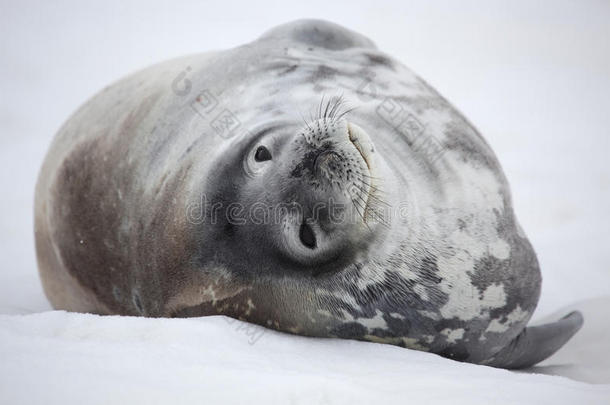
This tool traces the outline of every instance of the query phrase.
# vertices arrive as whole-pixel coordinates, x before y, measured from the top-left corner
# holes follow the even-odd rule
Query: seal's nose
[[[319,176],[321,174],[327,176],[332,173],[341,175],[341,170],[349,166],[350,174],[354,168],[371,171],[374,160],[375,148],[369,136],[362,128],[355,124],[342,119],[331,127],[331,131],[326,131],[327,141],[323,144],[325,148],[320,149],[317,154],[314,161],[314,168]],[[362,162],[366,166],[366,170],[362,166]]]
[[[327,178],[331,178],[333,173],[335,173],[341,168],[342,162],[341,155],[337,152],[333,150],[327,150],[319,153],[316,157],[314,163],[314,170],[317,176],[323,176]]]
[[[366,223],[368,199],[371,188],[371,174],[374,150],[372,143],[364,130],[344,119],[334,121],[319,120],[309,124],[304,132],[294,140],[294,151],[298,157],[291,173],[296,188],[294,193],[299,201],[301,210],[298,216],[293,217],[289,226],[283,227],[295,256],[307,263],[319,263],[337,255],[362,241],[369,227]]]

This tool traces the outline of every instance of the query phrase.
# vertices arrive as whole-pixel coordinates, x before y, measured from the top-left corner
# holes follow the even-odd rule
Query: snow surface
[[[610,387],[606,385],[590,385],[569,380],[565,378],[523,374],[446,360],[434,355],[391,346],[352,341],[307,338],[287,335],[220,317],[192,319],[153,319],[72,314],[64,312],[47,312],[38,314],[0,317],[0,338],[4,343],[0,350],[7,371],[0,382],[7,404],[18,403],[25,397],[30,404],[44,404],[66,398],[72,403],[127,403],[136,398],[142,403],[292,403],[296,404],[327,403],[437,403],[470,404],[474,403],[539,404],[575,403],[602,404],[610,395]],[[251,339],[244,326],[259,337]]]
[[[610,134],[610,3],[594,1],[507,2],[389,3],[362,0],[346,3],[311,0],[300,3],[253,2],[253,9],[230,0],[217,4],[151,1],[86,3],[82,2],[0,2],[0,403],[208,403],[372,403],[565,403],[610,404],[610,211]],[[53,134],[78,105],[110,82],[134,70],[173,56],[235,46],[249,41],[276,24],[303,17],[327,18],[370,36],[381,49],[397,57],[432,84],[475,124],[495,150],[511,183],[516,213],[538,254],[544,278],[541,300],[534,321],[553,320],[578,307],[585,313],[584,329],[555,356],[526,372],[513,372],[454,362],[433,355],[380,344],[295,337],[220,317],[181,320],[107,317],[51,311],[38,280],[33,244],[32,201],[37,172]]]

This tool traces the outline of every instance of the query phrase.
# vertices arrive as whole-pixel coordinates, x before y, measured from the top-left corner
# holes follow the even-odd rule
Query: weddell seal
[[[508,184],[493,151],[472,125],[431,87],[396,60],[378,50],[370,40],[341,26],[318,20],[301,20],[274,28],[255,41],[234,49],[185,57],[149,67],[106,88],[83,105],[60,129],[41,169],[35,197],[35,235],[39,270],[46,294],[55,308],[83,312],[161,317],[225,315],[293,334],[366,340],[432,352],[457,360],[509,368],[529,367],[554,353],[582,326],[583,318],[577,311],[552,324],[525,327],[538,302],[541,280],[536,256],[513,212]]]

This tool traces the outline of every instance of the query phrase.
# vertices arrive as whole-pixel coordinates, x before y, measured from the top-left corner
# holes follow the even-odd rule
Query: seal
[[[221,314],[294,334],[367,340],[432,352],[455,360],[518,369],[535,364],[561,348],[581,326],[584,318],[577,311],[552,324],[526,327],[539,299],[541,279],[536,256],[513,212],[508,183],[492,150],[473,126],[437,92],[398,61],[378,50],[368,38],[327,21],[301,20],[276,27],[253,42],[233,49],[185,57],[156,65],[121,79],[86,102],[59,130],[44,161],[37,184],[35,204],[35,238],[40,275],[47,296],[55,308],[73,311],[158,317],[183,317]]]

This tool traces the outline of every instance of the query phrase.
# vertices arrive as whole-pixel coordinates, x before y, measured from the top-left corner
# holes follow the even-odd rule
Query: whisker
[[[324,112],[324,116],[323,117],[324,121],[326,121],[328,117],[328,112],[331,104],[333,100],[332,96],[327,102],[326,105]]]
[[[378,220],[386,225],[385,219],[382,214],[378,213],[381,209],[378,207],[376,207],[376,204],[384,204],[386,207],[391,208],[391,205],[384,201],[370,194],[369,195],[369,202],[364,197],[359,194],[358,193],[355,197],[359,199],[364,203],[366,208],[369,208],[371,213],[376,216]]]
[[[355,200],[360,203],[359,206],[365,210],[365,214],[370,214],[373,218],[377,220],[377,222],[384,226],[388,228],[390,227],[390,225],[386,220],[384,216],[376,210],[371,207],[369,203],[368,207],[365,200],[360,197],[356,197],[360,199]],[[363,203],[365,205],[364,209],[362,206]]]
[[[372,189],[373,192],[376,193],[387,195],[387,193],[386,192],[371,184],[363,181],[362,179],[355,179],[360,182],[360,186],[367,186]],[[363,191],[367,191],[368,190],[358,187]],[[359,183],[353,183],[355,185]]]
[[[354,208],[358,214],[361,218],[363,222],[370,232],[372,233],[372,231],[367,222],[364,216],[366,209],[366,207],[362,207],[361,205],[356,204],[356,202],[352,199],[350,198],[354,207]],[[363,213],[359,213],[361,212],[358,210],[358,206],[359,207],[363,209]]]
[[[369,231],[370,232],[372,233],[372,230],[367,220],[367,216],[366,212],[362,214],[359,213],[362,220],[365,225]],[[364,211],[367,209],[363,207],[361,207],[363,206],[356,202],[353,202],[355,208],[358,213],[358,208],[360,208]]]
[[[376,180],[382,180],[381,178],[365,174],[360,172],[356,172],[356,175],[362,176],[364,178]]]
[[[318,107],[318,113],[317,118],[318,120],[322,119],[322,113],[323,103],[324,105],[325,94],[322,94],[322,95],[319,106]]]
[[[300,111],[299,114],[300,115],[302,120],[303,120],[305,126],[311,131],[312,131],[312,129],[307,121],[304,117]]]
[[[331,121],[336,122],[335,116],[337,112],[343,104],[345,101],[343,97],[343,94],[339,95],[341,96],[336,97],[336,100],[329,114],[329,119],[330,117]]]
[[[377,219],[377,220],[385,225],[389,225],[386,221],[385,217],[383,214],[383,210],[380,209],[370,202],[367,206],[367,211]],[[360,198],[360,200],[364,202],[364,199]]]
[[[355,110],[358,107],[352,107],[342,112],[336,117],[335,121],[339,121],[341,119],[346,115],[351,112]]]

